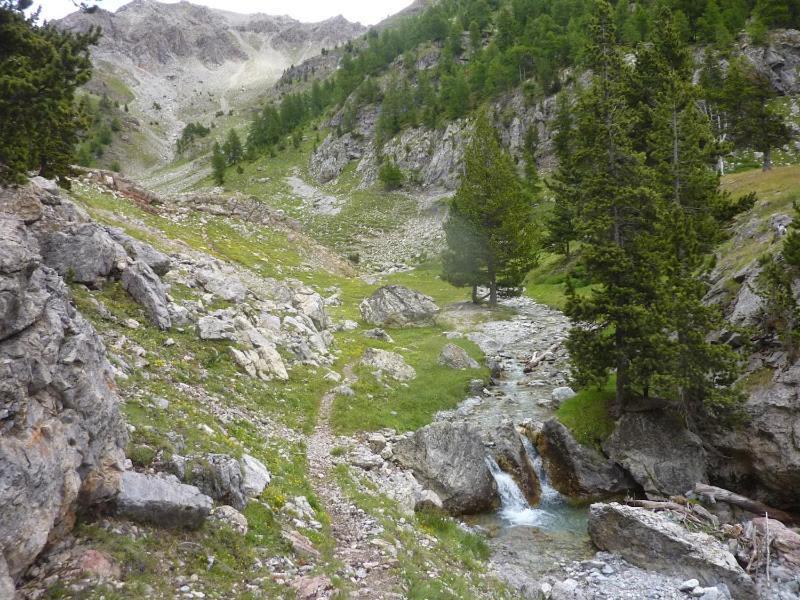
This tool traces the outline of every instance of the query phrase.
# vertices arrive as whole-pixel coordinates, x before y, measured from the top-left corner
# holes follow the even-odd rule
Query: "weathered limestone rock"
[[[163,276],[171,269],[171,261],[170,257],[157,250],[150,245],[134,238],[124,233],[122,229],[114,227],[105,227],[106,230],[112,239],[121,245],[126,251],[132,260],[137,261],[141,261],[148,265],[156,275]]]
[[[56,230],[39,233],[39,238],[43,262],[57,271],[61,276],[76,282],[96,285],[102,280],[123,270],[129,259],[123,247],[113,240],[103,228],[95,223],[84,223],[82,224],[65,226]]]
[[[66,286],[56,272],[42,264],[35,237],[27,231],[22,221],[0,217],[0,508],[0,550],[12,579],[24,571],[49,541],[55,541],[73,526],[76,510],[106,500],[116,493],[124,463],[127,436],[103,343],[92,327],[72,306]]]
[[[9,574],[8,567],[2,553],[0,553],[0,598],[6,598],[10,600],[14,598],[15,594],[15,585]]]
[[[605,504],[593,504],[590,508],[589,533],[594,544],[601,549],[618,554],[631,563],[642,568],[655,570],[684,579],[695,578],[705,585],[714,586],[721,582],[727,585],[736,600],[756,598],[756,589],[752,580],[737,563],[733,555],[714,538],[704,533],[689,532],[681,525],[672,521],[663,514],[615,503]]]
[[[700,438],[685,427],[678,418],[662,410],[651,410],[646,412],[626,413],[620,419],[614,432],[604,445],[604,450],[612,460],[623,467],[644,490],[649,497],[663,497],[684,494],[692,488],[696,482],[707,482],[706,463],[706,454]]]
[[[138,304],[142,305],[153,323],[160,329],[165,330],[171,328],[171,320],[168,301],[166,295],[166,291],[160,279],[145,261],[137,260],[122,272],[121,282],[123,287]]]
[[[413,471],[416,478],[422,486],[435,492],[440,498],[445,509],[452,514],[467,514],[480,512],[496,506],[499,501],[495,482],[486,463],[486,451],[478,434],[463,423],[436,422],[418,430],[411,436],[394,443],[394,456],[400,465]]]
[[[230,352],[235,362],[244,369],[246,373],[252,377],[267,381],[277,379],[285,381],[289,376],[282,358],[273,346],[265,345],[258,347],[245,350],[241,350],[231,347]]]
[[[204,269],[196,272],[196,278],[198,282],[207,292],[211,293],[220,298],[229,302],[240,303],[244,300],[248,290],[239,278],[234,275],[211,269]]]
[[[622,468],[601,454],[598,450],[579,444],[565,426],[554,417],[544,422],[540,432],[535,437],[535,444],[543,460],[546,472],[551,485],[565,496],[582,500],[590,500],[622,495],[639,487]]]
[[[401,355],[392,352],[374,348],[367,348],[362,356],[361,363],[366,366],[381,372],[398,381],[408,381],[416,378],[416,372],[413,367],[407,364]]]
[[[368,323],[379,326],[392,326],[425,325],[431,324],[440,310],[431,298],[419,292],[398,285],[391,285],[380,288],[370,297],[361,301],[360,310],[363,317]]]
[[[329,321],[325,309],[325,302],[321,295],[308,288],[305,288],[298,291],[293,298],[293,306],[299,311],[310,318],[318,331],[329,328]]]
[[[236,330],[234,324],[232,315],[226,310],[219,310],[198,319],[197,324],[197,333],[201,340],[223,340],[234,341],[236,338]]]
[[[439,364],[448,367],[459,370],[480,368],[479,363],[475,360],[461,347],[451,343],[444,346],[439,356],[438,360]]]
[[[164,527],[178,527],[195,528],[200,526],[210,513],[212,506],[212,499],[201,492],[197,487],[180,483],[174,476],[162,475],[148,475],[127,470],[122,477],[122,484],[116,500],[116,511],[118,515],[133,520],[152,523]]]
[[[244,479],[239,462],[233,457],[222,454],[208,454],[193,458],[185,465],[185,481],[195,486],[201,491],[219,502],[230,505],[238,510],[243,510],[247,502],[244,487]]]
[[[258,459],[248,454],[243,454],[240,463],[243,479],[242,489],[246,497],[253,498],[259,497],[270,483],[271,476],[266,466]]]
[[[209,520],[230,528],[241,535],[246,535],[248,531],[248,523],[246,517],[234,508],[227,505],[222,505],[214,508],[209,516]]]

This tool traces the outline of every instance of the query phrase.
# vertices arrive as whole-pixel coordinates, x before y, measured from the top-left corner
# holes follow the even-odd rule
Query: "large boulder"
[[[664,410],[656,410],[626,413],[620,419],[612,435],[603,446],[604,450],[612,460],[623,467],[644,490],[649,497],[657,498],[683,494],[692,489],[696,482],[707,482],[706,463],[706,453],[699,437],[687,429],[678,417]]]
[[[243,479],[243,483],[242,488],[245,496],[255,498],[259,497],[270,483],[271,477],[267,467],[258,459],[248,454],[243,454],[240,462]]]
[[[245,507],[247,500],[244,477],[239,462],[233,457],[223,454],[206,454],[189,460],[185,466],[185,481],[195,486],[200,490],[215,500],[241,510]]]
[[[180,483],[173,475],[150,475],[129,471],[123,474],[121,487],[116,499],[116,513],[120,516],[133,520],[151,523],[164,527],[198,528],[208,516],[213,504],[211,498],[201,492],[197,487]]]
[[[125,249],[111,238],[105,229],[95,223],[83,223],[81,224],[64,226],[52,231],[42,231],[39,235],[42,256],[45,264],[51,267],[68,280],[91,285],[96,285],[109,276],[114,276],[124,269],[129,259]]]
[[[325,302],[321,295],[309,288],[304,287],[297,290],[292,300],[292,304],[299,312],[309,317],[318,331],[321,331],[329,327],[329,320],[325,308]]]
[[[401,355],[393,352],[374,348],[366,348],[360,363],[388,376],[398,381],[408,381],[416,378],[416,372],[414,368],[407,364]]]
[[[114,227],[105,227],[106,230],[111,238],[122,246],[126,251],[132,260],[141,261],[145,263],[151,268],[153,272],[160,276],[164,275],[171,269],[171,261],[170,257],[154,248],[150,245],[146,243],[133,238],[125,233],[122,229]]]
[[[486,461],[487,453],[478,433],[464,423],[437,422],[417,430],[414,434],[394,443],[394,457],[401,466],[412,470],[416,478],[422,486],[435,492],[441,500],[444,508],[452,514],[468,514],[481,512],[495,507],[499,502],[496,484]]]
[[[361,314],[365,321],[375,326],[384,326],[431,325],[439,311],[438,307],[431,298],[419,292],[397,285],[388,285],[380,288],[370,297],[363,300],[360,305]]]
[[[124,465],[127,434],[104,345],[92,326],[75,310],[64,282],[55,271],[43,265],[36,240],[21,221],[0,217],[0,508],[0,550],[11,578],[17,578],[46,546],[71,529],[77,511],[105,501],[116,494]]]
[[[542,457],[550,484],[563,495],[585,501],[620,496],[639,487],[622,468],[613,461],[604,456],[596,449],[582,445],[576,441],[569,430],[554,417],[544,422],[540,431],[534,435],[537,449]]]
[[[171,318],[169,308],[169,302],[166,296],[166,291],[160,279],[147,263],[137,260],[122,272],[121,282],[123,287],[137,303],[143,306],[152,322],[160,329],[165,330],[171,328]]]
[[[591,504],[588,528],[591,539],[598,548],[620,555],[629,562],[642,568],[655,570],[684,579],[696,578],[703,585],[714,586],[720,583],[726,584],[736,600],[756,598],[756,589],[752,580],[738,564],[734,556],[718,541],[708,534],[689,531],[663,514],[616,503],[602,504]]]
[[[224,300],[235,303],[240,303],[245,299],[248,289],[237,276],[231,273],[226,273],[219,270],[209,268],[200,270],[196,274],[196,280],[206,291]]]

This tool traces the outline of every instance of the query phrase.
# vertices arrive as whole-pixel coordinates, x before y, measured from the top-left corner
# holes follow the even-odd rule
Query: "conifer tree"
[[[499,288],[517,289],[527,273],[535,264],[537,257],[536,233],[532,208],[509,154],[502,147],[484,109],[477,118],[471,141],[465,152],[465,170],[461,185],[452,199],[445,229],[448,247],[443,256],[444,278],[455,285],[473,287],[473,300],[477,300],[477,286],[489,287],[489,303],[496,306]]]
[[[226,156],[218,142],[215,142],[213,147],[212,156],[212,174],[215,182],[218,186],[222,186],[224,183],[227,164]]]
[[[240,162],[243,157],[243,147],[239,136],[235,129],[231,129],[222,148],[228,165],[234,165]]]

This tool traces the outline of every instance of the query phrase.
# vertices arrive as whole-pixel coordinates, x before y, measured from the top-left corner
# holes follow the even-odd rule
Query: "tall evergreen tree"
[[[227,160],[222,148],[218,142],[215,142],[213,147],[211,163],[212,167],[212,173],[215,183],[219,186],[223,186],[225,179],[225,173],[227,165]]]
[[[509,154],[503,149],[484,109],[477,118],[471,141],[465,152],[465,170],[461,184],[451,202],[450,211],[445,227],[448,247],[443,256],[444,278],[455,285],[473,287],[473,300],[477,300],[477,286],[488,286],[490,305],[496,305],[500,288],[518,288],[527,273],[535,264],[537,257],[536,233],[532,208]]]
[[[228,165],[235,165],[241,161],[244,153],[242,144],[239,135],[235,129],[231,129],[222,148]]]
[[[68,173],[80,131],[87,125],[74,100],[75,89],[89,80],[92,72],[88,48],[99,39],[99,30],[92,29],[84,33],[63,32],[48,24],[40,25],[35,17],[26,17],[23,11],[33,3],[29,0],[0,0],[0,182],[20,182],[28,171],[33,170],[46,177],[62,177]]]

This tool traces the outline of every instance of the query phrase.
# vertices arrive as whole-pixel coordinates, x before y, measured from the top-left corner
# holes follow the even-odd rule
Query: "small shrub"
[[[379,171],[378,178],[386,191],[390,191],[398,189],[403,186],[404,178],[403,172],[390,158],[384,162]]]

